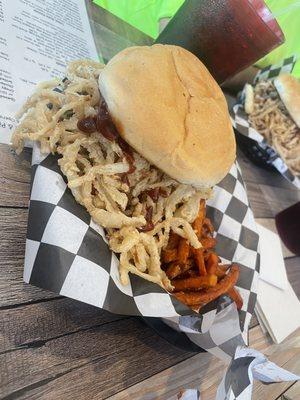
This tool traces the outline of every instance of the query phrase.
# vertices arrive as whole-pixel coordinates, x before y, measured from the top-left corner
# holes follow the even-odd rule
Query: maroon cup
[[[279,235],[281,239],[285,245],[290,251],[296,255],[300,255],[300,202],[295,204],[277,214],[275,218],[276,226]]]
[[[182,6],[157,39],[155,43],[172,44],[182,46],[196,55],[207,67],[216,80],[221,83],[255,62],[272,50],[284,42],[284,35],[277,22],[273,17],[270,11],[262,0],[186,0]]]

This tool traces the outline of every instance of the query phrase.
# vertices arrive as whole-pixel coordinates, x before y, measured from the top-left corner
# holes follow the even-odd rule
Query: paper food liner
[[[238,347],[247,343],[248,326],[255,306],[260,260],[258,249],[259,239],[252,212],[250,208],[239,166],[235,163],[226,177],[214,189],[214,196],[207,204],[207,212],[215,228],[217,243],[216,250],[224,262],[229,263],[234,262],[240,265],[240,276],[237,285],[244,302],[242,310],[237,311],[235,303],[226,295],[204,306],[200,314],[195,313],[159,286],[133,275],[130,276],[130,284],[124,286],[119,282],[118,260],[115,254],[109,250],[103,229],[94,223],[85,209],[76,202],[57,163],[58,156],[41,154],[38,146],[34,144],[32,163],[32,184],[30,200],[24,271],[25,282],[104,309],[114,313],[159,318],[174,329],[183,333],[195,344],[224,360],[231,361]],[[252,385],[251,379],[244,378],[237,389],[241,393]],[[225,389],[229,381],[227,377]],[[248,375],[249,370],[243,370]]]
[[[233,358],[217,390],[215,400],[250,400],[252,396],[253,383],[254,379],[258,380],[266,384],[279,382],[299,380],[300,377],[281,368],[271,362],[261,353],[255,350],[239,346],[238,345]],[[179,400],[200,400],[201,396],[199,390],[195,389],[182,390],[181,396],[177,396]]]
[[[130,282],[126,287],[119,282],[118,259],[108,246],[103,229],[95,224],[85,209],[76,202],[57,163],[57,156],[40,154],[39,149],[36,145],[33,150],[32,169],[33,173],[26,246],[24,280],[32,284],[57,293],[107,310],[114,313],[150,317],[164,318],[167,323],[187,333],[197,332],[197,344],[205,350],[215,347],[226,356],[232,356],[234,352],[230,339],[243,338],[247,342],[247,331],[256,300],[259,265],[258,236],[252,212],[250,208],[239,166],[235,163],[226,177],[214,189],[214,197],[207,202],[207,213],[215,227],[217,243],[216,250],[224,263],[238,262],[240,269],[240,276],[237,285],[244,302],[242,310],[238,312],[229,297],[223,296],[202,308],[201,314],[197,314],[159,286],[134,275],[130,274]],[[232,318],[236,318],[236,328],[229,322]]]
[[[234,127],[239,133],[255,141],[262,150],[268,154],[268,163],[274,166],[279,172],[282,175],[289,181],[295,185],[296,187],[300,189],[300,177],[293,174],[284,161],[272,146],[269,145],[264,137],[256,130],[250,126],[248,115],[244,109],[244,99],[245,101],[244,91],[238,96],[237,103],[231,111],[231,120]],[[280,64],[272,65],[266,67],[258,72],[253,82],[253,85],[262,80],[273,80],[282,73],[291,73],[296,62],[296,56],[292,56],[282,61]]]

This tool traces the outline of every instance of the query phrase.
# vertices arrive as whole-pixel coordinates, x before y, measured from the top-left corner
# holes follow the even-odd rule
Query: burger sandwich
[[[94,221],[105,229],[110,249],[119,255],[120,283],[128,285],[130,273],[160,285],[170,292],[174,292],[178,299],[195,309],[224,293],[229,293],[241,307],[241,300],[234,286],[238,278],[238,266],[220,265],[220,260],[214,251],[215,241],[213,228],[205,212],[205,200],[211,197],[213,186],[224,178],[235,160],[235,140],[223,92],[200,60],[183,48],[167,45],[155,45],[148,47],[132,47],[122,51],[109,61],[106,66],[90,61],[76,61],[69,64],[65,78],[39,84],[36,91],[27,101],[20,113],[20,123],[13,136],[13,144],[18,152],[22,151],[25,139],[36,141],[43,153],[59,153],[58,163],[76,200],[88,211]]]

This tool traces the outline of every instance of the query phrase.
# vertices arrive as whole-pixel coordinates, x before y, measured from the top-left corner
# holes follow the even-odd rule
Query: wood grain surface
[[[0,194],[0,207],[28,207],[28,202],[30,186],[30,169],[31,151],[27,149],[18,157],[9,146],[0,144],[0,183],[1,187]]]
[[[9,207],[0,207],[0,297],[0,307],[13,306],[20,304],[38,301],[42,299],[58,297],[57,295],[26,284],[22,282],[24,258],[26,230],[27,224],[28,210],[24,208],[15,208],[11,203]],[[6,185],[2,185],[3,190],[1,190],[0,199],[2,194],[9,190]],[[23,186],[23,182],[15,181],[15,186]],[[28,202],[29,191],[27,191],[27,204]],[[15,203],[17,199],[13,198],[12,203]],[[0,147],[0,155],[1,153],[3,147]]]
[[[84,398],[84,394],[92,397],[105,398],[177,363],[191,356],[192,354],[166,345],[165,341],[159,337],[141,321],[136,318],[119,318],[108,315],[96,325],[57,335],[47,339],[30,341],[27,336],[28,343],[6,351],[0,355],[0,363],[6,374],[2,378],[2,396],[12,395],[21,399],[35,399],[64,398],[62,393],[67,393],[69,398]],[[52,323],[50,313],[50,319],[44,318],[44,330]]]
[[[177,364],[170,368],[158,374],[111,397],[110,400],[140,399],[155,400],[157,399],[164,400],[176,399],[181,383],[181,388],[200,388],[201,395],[201,399],[210,400],[215,399],[216,389],[224,374],[225,364],[209,354],[205,353],[196,355],[189,359]],[[293,335],[283,345],[276,345],[271,342],[269,338],[262,334],[260,327],[256,326],[251,331],[250,341],[249,345],[254,348],[265,353],[271,360],[286,368],[289,362],[289,369],[296,373],[300,373],[300,359],[299,355],[300,349],[300,330]],[[267,386],[256,382],[252,400],[268,400],[275,399],[287,389],[293,385],[293,381],[287,383]],[[269,396],[271,392],[273,397]],[[272,391],[268,390],[272,387]]]
[[[22,280],[30,182],[30,166],[31,150],[26,150],[19,158],[7,145],[0,145],[0,327],[0,398],[8,400],[19,399],[72,400],[101,399],[119,400],[124,399],[176,399],[181,387],[200,387],[202,400],[214,399],[217,386],[224,372],[225,364],[207,353],[195,354],[178,349],[161,338],[138,318],[114,315],[91,306],[24,284]],[[255,166],[238,150],[238,157],[254,214],[264,226],[274,229],[274,217],[276,213],[300,199],[298,191],[278,174]],[[97,7],[87,0],[88,11],[99,54],[107,61],[122,48],[137,44],[151,44],[151,39],[106,11]],[[273,344],[269,336],[263,334],[255,318],[253,318],[250,331],[250,345],[266,354],[272,360],[296,373],[300,374],[299,355],[299,332],[294,333],[280,345]],[[288,400],[300,398],[299,384],[291,382],[265,386],[259,383],[255,384],[254,399]],[[300,296],[300,259],[283,248],[288,276],[298,296]]]
[[[287,390],[285,392],[280,398],[280,400],[295,400],[300,399],[300,382],[296,382]]]

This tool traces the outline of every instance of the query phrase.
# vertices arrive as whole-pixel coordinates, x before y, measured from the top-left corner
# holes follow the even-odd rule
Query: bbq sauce
[[[96,132],[97,129],[95,119],[92,117],[87,117],[78,121],[77,126],[79,130],[85,133],[91,133]]]
[[[80,120],[77,124],[78,129],[85,133],[99,132],[108,140],[117,142],[123,153],[129,165],[129,170],[125,173],[119,174],[122,182],[129,184],[128,175],[134,172],[136,168],[134,165],[134,157],[132,148],[119,134],[111,118],[104,100],[102,100],[97,115],[94,117],[87,117]],[[146,207],[146,213],[145,217],[146,221],[146,225],[140,228],[138,228],[140,232],[146,232],[150,231],[155,227],[152,221],[153,213],[153,206]],[[159,196],[166,197],[167,193],[161,188],[156,188],[143,192],[150,196],[154,202],[158,201]]]
[[[101,101],[97,115],[94,117],[87,117],[80,120],[77,124],[78,129],[85,133],[92,133],[96,131],[100,133],[108,140],[112,142],[115,141],[117,142],[122,150],[125,157],[129,165],[129,170],[124,174],[130,174],[134,172],[136,168],[134,165],[134,160],[133,151],[129,144],[121,138],[114,124],[108,111],[107,106],[104,100]],[[125,180],[127,179],[123,178]]]
[[[146,221],[146,225],[142,226],[144,227],[136,228],[141,232],[146,232],[150,231],[154,229],[154,224],[152,220],[153,214],[153,208],[154,207],[150,206],[146,208],[146,213],[145,217]]]

